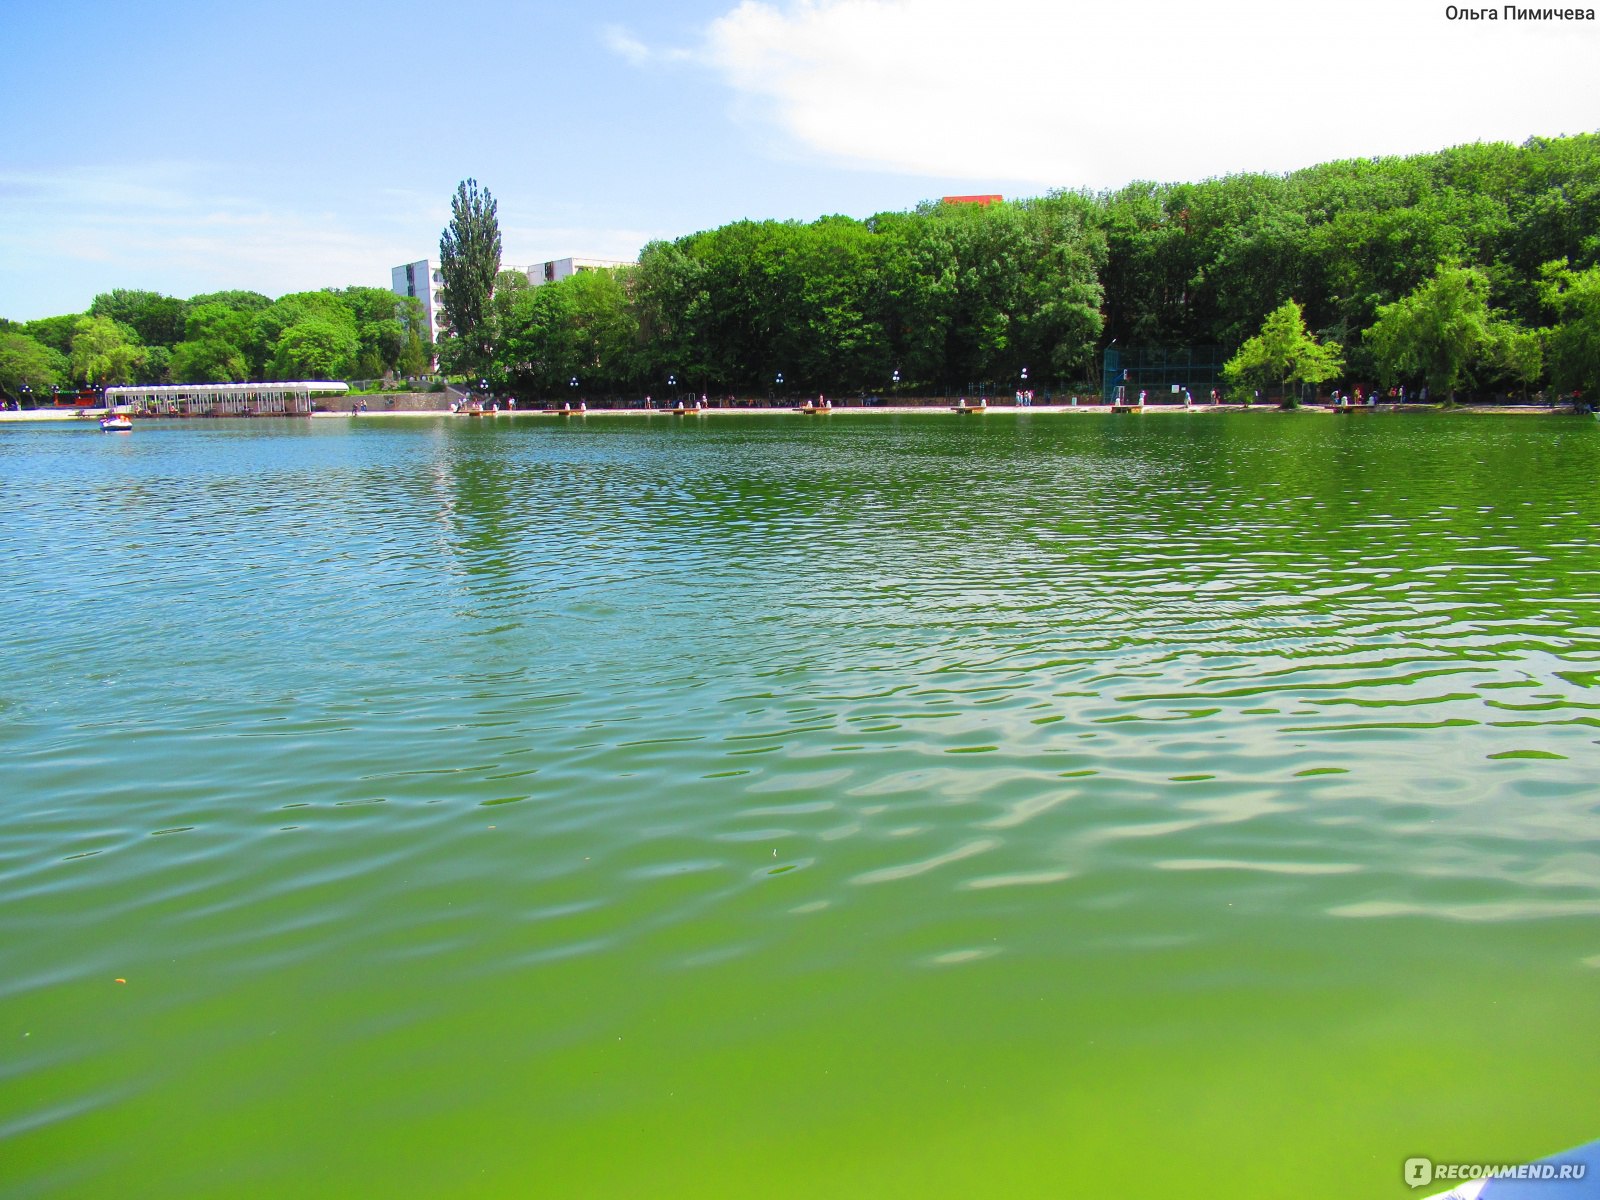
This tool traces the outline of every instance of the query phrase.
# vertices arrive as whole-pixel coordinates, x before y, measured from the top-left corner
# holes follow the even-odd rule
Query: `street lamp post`
[[[1024,406],[1031,406],[1031,398],[1028,393],[1027,385],[1028,379],[1028,368],[1024,366],[1020,370],[1021,392],[1021,398]]]

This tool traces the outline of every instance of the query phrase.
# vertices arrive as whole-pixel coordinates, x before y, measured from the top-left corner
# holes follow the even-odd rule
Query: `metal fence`
[[[1142,391],[1148,392],[1152,400],[1187,389],[1201,399],[1208,398],[1211,390],[1220,387],[1222,367],[1227,360],[1223,347],[1211,345],[1173,348],[1124,348],[1113,345],[1106,348],[1103,357],[1102,382],[1102,400],[1109,404],[1118,398],[1118,388],[1123,389],[1122,395],[1131,400]]]

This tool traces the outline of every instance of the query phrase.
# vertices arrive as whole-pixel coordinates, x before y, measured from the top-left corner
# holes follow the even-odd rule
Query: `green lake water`
[[[1600,1137],[1600,682],[1599,427],[1563,417],[1260,414],[1124,417],[994,413],[980,419],[881,416],[146,424],[127,437],[53,428],[0,429],[0,1196],[11,1197],[729,1197],[1402,1196],[1404,1159],[1519,1161]]]

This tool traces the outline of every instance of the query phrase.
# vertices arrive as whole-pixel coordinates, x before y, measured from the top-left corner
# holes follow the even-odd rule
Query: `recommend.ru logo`
[[[1485,1181],[1500,1179],[1527,1181],[1577,1181],[1585,1178],[1587,1166],[1584,1162],[1541,1162],[1514,1164],[1475,1162],[1436,1162],[1424,1156],[1414,1156],[1404,1161],[1403,1180],[1413,1188],[1441,1182],[1451,1183]]]

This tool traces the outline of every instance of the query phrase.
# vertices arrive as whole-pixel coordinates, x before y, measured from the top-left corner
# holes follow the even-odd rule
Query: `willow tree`
[[[1290,385],[1305,383],[1317,384],[1337,376],[1344,368],[1342,349],[1337,342],[1319,343],[1306,327],[1301,306],[1291,298],[1266,317],[1258,334],[1245,342],[1223,369],[1224,378],[1230,388],[1250,384],[1283,383],[1285,405],[1293,405]]]
[[[447,366],[477,373],[487,368],[493,351],[493,336],[489,305],[500,266],[501,237],[497,216],[497,203],[487,189],[480,189],[474,178],[461,182],[452,200],[452,217],[440,241],[440,267],[443,285],[442,308],[452,338],[440,347]]]
[[[20,398],[23,386],[36,395],[44,394],[51,386],[66,383],[69,367],[67,357],[31,337],[16,331],[0,329],[0,391],[12,398]]]
[[[139,342],[133,330],[107,317],[84,316],[77,318],[71,348],[70,361],[73,378],[91,384],[114,385],[132,383],[146,361],[147,351]]]
[[[1377,308],[1376,319],[1365,336],[1384,383],[1394,383],[1404,376],[1423,376],[1436,397],[1443,393],[1451,402],[1469,364],[1493,348],[1495,339],[1488,302],[1488,278],[1481,270],[1440,263],[1432,277],[1400,300]]]

